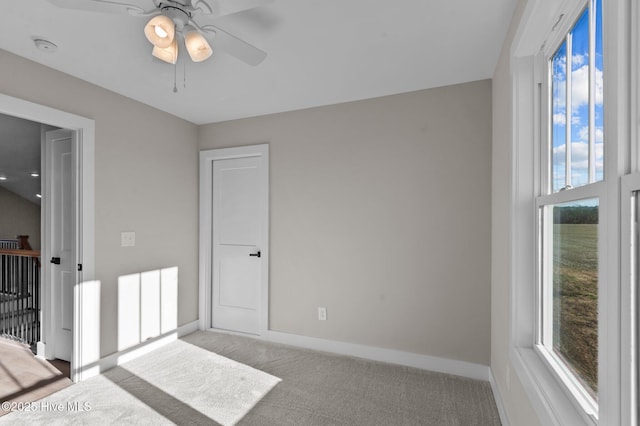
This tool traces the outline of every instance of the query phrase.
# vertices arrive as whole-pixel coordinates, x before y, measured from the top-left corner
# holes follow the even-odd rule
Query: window
[[[551,138],[552,192],[568,189],[603,180],[603,137],[604,133],[603,94],[602,16],[600,0],[591,1],[571,30],[564,38],[560,46],[549,61],[551,114],[549,118]]]
[[[573,25],[559,41],[559,46],[544,60],[547,79],[543,83],[543,110],[548,112],[542,118],[542,143],[540,195],[535,199],[538,211],[539,248],[538,252],[539,282],[537,349],[567,390],[589,414],[596,416],[598,409],[598,335],[599,269],[600,199],[605,195],[604,176],[604,152],[602,19],[600,0],[590,0]]]
[[[637,119],[640,108],[640,5],[636,0],[537,0],[526,4],[511,50],[510,67],[512,77],[513,111],[513,180],[511,254],[511,325],[509,362],[503,374],[508,389],[510,371],[515,371],[542,424],[601,425],[638,425],[638,323],[638,254],[635,215],[640,194],[640,123]]]

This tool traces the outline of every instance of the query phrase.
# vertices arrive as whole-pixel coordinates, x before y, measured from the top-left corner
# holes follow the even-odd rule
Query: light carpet
[[[40,409],[28,412],[14,412],[0,418],[0,424],[88,424],[271,425],[434,425],[455,426],[478,425],[487,426],[500,424],[498,413],[489,383],[421,370],[269,343],[250,338],[211,332],[196,332],[142,357],[111,370],[102,375],[67,388],[38,402]]]

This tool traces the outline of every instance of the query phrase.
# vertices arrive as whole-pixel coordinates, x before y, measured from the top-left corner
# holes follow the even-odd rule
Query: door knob
[[[252,256],[260,258],[261,256],[261,251],[259,250],[258,249],[257,253],[252,253],[248,255],[251,256]]]
[[[61,261],[60,257],[52,257],[50,261],[50,263],[59,265],[60,263],[61,265]]]

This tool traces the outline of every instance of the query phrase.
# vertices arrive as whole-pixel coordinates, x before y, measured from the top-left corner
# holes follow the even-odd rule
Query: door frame
[[[199,260],[199,329],[204,330],[212,329],[212,290],[213,282],[212,278],[213,234],[212,224],[213,212],[213,161],[252,157],[262,157],[264,165],[260,169],[261,182],[264,186],[264,198],[261,203],[262,232],[263,246],[261,250],[262,259],[261,266],[261,293],[259,321],[259,335],[264,337],[269,329],[269,173],[269,144],[263,144],[239,147],[204,150],[200,152],[200,179]]]
[[[83,363],[85,352],[93,354],[94,350],[89,351],[85,350],[86,342],[83,338],[83,311],[99,311],[99,300],[93,302],[94,306],[85,306],[82,284],[94,280],[95,274],[95,253],[94,240],[95,202],[94,195],[95,121],[90,119],[6,95],[0,93],[0,113],[53,126],[73,130],[77,143],[73,144],[73,153],[75,158],[76,182],[76,242],[77,263],[82,264],[82,272],[78,272],[74,289],[73,316],[73,338],[71,360],[71,381],[82,381]],[[52,338],[51,321],[46,321],[54,308],[51,292],[43,291],[41,303],[42,319],[47,322],[41,329],[41,338],[38,344],[38,357],[51,356],[51,346],[46,343]],[[41,248],[47,248],[47,220],[43,220]],[[41,257],[41,264],[44,270],[41,276],[45,277],[48,263],[46,258]],[[47,173],[45,169],[41,170],[43,192],[47,186],[45,181]],[[46,193],[43,193],[43,202],[46,202]],[[46,255],[46,249],[41,252]]]

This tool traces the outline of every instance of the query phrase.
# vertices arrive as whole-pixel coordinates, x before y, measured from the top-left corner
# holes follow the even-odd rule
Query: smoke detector
[[[58,47],[58,46],[50,41],[40,37],[32,37],[32,39],[37,49],[41,50],[42,51],[52,53],[56,51]]]

